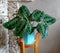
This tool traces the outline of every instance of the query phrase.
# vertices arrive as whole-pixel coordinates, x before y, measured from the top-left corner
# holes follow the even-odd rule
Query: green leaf
[[[31,34],[32,33],[32,29],[33,29],[32,25],[28,22],[27,22],[24,29],[19,33],[21,34],[20,36],[21,38],[24,34],[28,34],[26,33]]]
[[[32,25],[31,24],[27,22],[27,23],[23,21],[24,22],[20,22],[23,24],[21,24],[17,27],[16,28],[14,32],[15,36],[20,36],[20,37],[25,34],[27,33],[31,33],[32,29]]]
[[[3,23],[3,26],[8,29],[11,30],[16,27],[17,23],[21,20],[20,19],[18,16],[9,21],[5,23]]]
[[[30,20],[39,22],[40,21],[42,20],[40,19],[44,19],[42,17],[44,13],[44,12],[41,11],[36,9],[37,10],[34,10],[32,14],[29,16],[31,17]]]
[[[45,22],[43,23],[45,23],[49,25],[50,25],[56,22],[56,19],[46,14],[43,21]]]
[[[27,33],[31,33],[32,31],[32,24],[28,22],[27,23],[24,29]]]
[[[26,6],[22,5],[19,9],[18,11],[18,15],[23,18],[29,18],[30,14],[30,12],[28,8]]]
[[[48,27],[49,29],[48,25],[44,24],[38,24],[37,26],[37,30],[41,35],[43,39],[47,37],[48,33]]]
[[[22,32],[25,27],[26,23],[26,21],[24,20],[20,20],[22,21],[18,24],[20,25],[17,25],[13,33],[14,33],[15,36],[20,36],[21,34],[21,30]]]

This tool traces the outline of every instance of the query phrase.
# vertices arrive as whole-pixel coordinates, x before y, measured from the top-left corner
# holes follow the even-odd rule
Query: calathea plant
[[[30,12],[28,8],[24,5],[22,5],[18,10],[16,17],[15,17],[11,20],[5,23],[3,23],[3,26],[8,29],[11,30],[13,30],[13,32],[15,36],[19,36],[19,37],[23,36],[23,35],[28,33],[29,34],[33,33],[35,29],[41,34],[42,38],[46,38],[46,37],[48,34],[48,30],[50,25],[54,23],[55,23],[56,19],[52,17],[47,14],[44,13],[44,12],[37,9],[35,10],[31,13]],[[38,23],[38,25],[36,26],[34,26],[30,23],[33,21],[34,21]]]

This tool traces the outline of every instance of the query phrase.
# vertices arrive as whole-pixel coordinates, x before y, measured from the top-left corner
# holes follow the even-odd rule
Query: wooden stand
[[[25,48],[29,48],[34,47],[34,53],[38,53],[38,42],[40,35],[40,33],[37,33],[36,35],[35,42],[32,44],[24,44],[24,42],[23,38],[17,38],[17,42],[20,48],[20,53],[25,53]]]

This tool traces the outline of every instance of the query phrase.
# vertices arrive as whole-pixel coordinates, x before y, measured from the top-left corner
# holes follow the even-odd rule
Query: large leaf
[[[27,22],[27,24],[26,24],[24,29],[22,29],[24,30],[19,33],[22,34],[19,36],[21,37],[21,35],[22,35],[26,34],[30,34],[34,31],[32,31],[33,28],[31,23]]]
[[[34,10],[30,17],[31,17],[30,20],[35,21],[39,21],[37,22],[41,21],[42,18],[43,20],[44,12],[41,11],[36,9],[37,10]]]
[[[55,24],[56,19],[46,14],[43,21],[45,21],[43,22],[49,25],[53,24],[54,22]]]
[[[15,36],[20,36],[21,34],[21,33],[25,27],[26,23],[26,21],[25,20],[21,20],[19,24],[20,25],[17,25],[13,33],[14,33]]]
[[[18,16],[9,21],[5,23],[3,23],[3,25],[4,27],[11,30],[12,29],[16,27],[17,23],[19,23],[20,19]]]
[[[20,36],[21,37],[25,35],[23,34],[31,34],[32,32],[32,26],[28,21],[26,25],[25,24],[25,29],[24,27],[22,31],[21,29]]]
[[[24,30],[28,33],[31,33],[32,31],[32,24],[28,22],[27,23]]]
[[[37,26],[37,30],[41,35],[43,39],[47,37],[48,33],[48,27],[49,29],[48,25],[44,24],[38,24]]]
[[[26,6],[22,5],[19,9],[18,11],[18,15],[23,18],[29,18],[30,14],[30,12],[28,8]]]
[[[15,36],[20,36],[20,37],[25,34],[27,33],[31,33],[32,31],[32,25],[31,24],[27,22],[27,25],[23,20],[22,25],[21,23],[19,27],[16,27],[15,31],[14,32]]]

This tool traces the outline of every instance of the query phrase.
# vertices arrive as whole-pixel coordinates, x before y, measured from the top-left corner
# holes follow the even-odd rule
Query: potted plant
[[[52,17],[47,14],[44,13],[44,12],[37,9],[35,10],[31,13],[30,12],[28,8],[24,5],[22,5],[18,10],[15,17],[11,20],[5,23],[3,23],[3,26],[6,28],[10,30],[13,30],[13,34],[16,36],[22,37],[24,39],[24,43],[27,44],[32,44],[34,41],[35,35],[34,31],[36,28],[37,32],[39,32],[41,34],[42,38],[46,38],[48,34],[49,26],[50,25],[54,23],[55,23],[56,19]],[[39,23],[35,26],[32,25],[34,24],[31,24],[32,21],[35,22]]]

